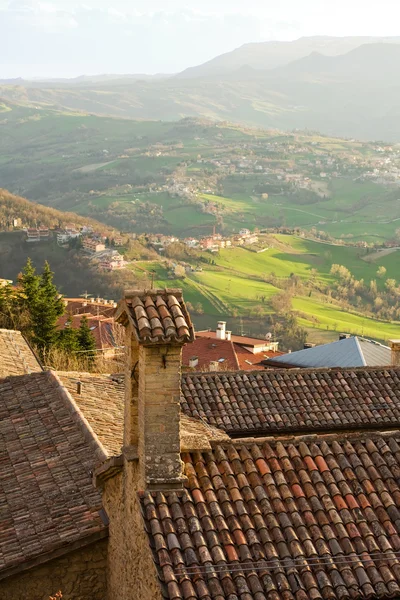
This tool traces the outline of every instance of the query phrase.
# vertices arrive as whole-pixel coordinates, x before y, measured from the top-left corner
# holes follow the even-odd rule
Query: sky
[[[396,0],[274,0],[173,0],[87,0],[80,2],[73,0],[0,0],[0,79],[19,77],[73,77],[84,74],[103,74],[174,73],[203,62],[246,43],[273,40],[292,40],[303,36],[320,35],[375,35],[380,36],[399,35],[400,3]]]

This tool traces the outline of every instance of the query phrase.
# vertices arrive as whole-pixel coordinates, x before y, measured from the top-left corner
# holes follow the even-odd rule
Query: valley
[[[0,115],[0,180],[3,187],[41,204],[93,218],[111,227],[128,232],[154,232],[182,237],[210,234],[215,226],[219,233],[232,234],[243,228],[270,229],[284,227],[312,230],[323,238],[359,242],[380,243],[394,238],[400,226],[400,146],[379,143],[366,143],[296,131],[291,133],[245,128],[225,123],[216,124],[207,120],[185,119],[176,123],[126,120],[8,104],[8,111]]]

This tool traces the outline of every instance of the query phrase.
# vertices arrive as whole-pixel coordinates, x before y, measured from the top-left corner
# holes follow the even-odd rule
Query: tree
[[[38,277],[38,281],[33,281],[31,286],[28,285],[28,294],[31,298],[29,308],[31,316],[32,326],[32,341],[37,347],[42,358],[47,350],[57,342],[58,338],[58,334],[56,326],[58,319],[64,312],[65,308],[62,297],[53,282],[53,273],[50,268],[49,264],[46,260],[41,276]],[[30,281],[30,275],[27,280]]]
[[[288,291],[283,291],[277,294],[276,294],[271,298],[270,303],[273,309],[277,313],[286,313],[290,311],[292,307],[292,300],[291,295]]]
[[[387,271],[385,267],[381,266],[380,265],[377,271],[377,277],[380,277],[378,278],[383,279],[385,276]]]
[[[58,342],[57,344],[59,348],[69,354],[76,353],[80,350],[80,346],[78,336],[78,329],[72,329],[72,315],[69,315],[67,320],[65,324],[65,328],[59,332]]]
[[[83,316],[79,327],[77,336],[80,352],[87,360],[89,364],[93,363],[95,356],[96,345],[95,340],[91,331],[89,327],[87,317]]]

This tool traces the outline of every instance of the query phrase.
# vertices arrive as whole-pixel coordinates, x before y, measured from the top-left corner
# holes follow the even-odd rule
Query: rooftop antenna
[[[90,294],[86,291],[84,293],[80,294],[80,297],[82,297],[86,299],[89,299],[87,298],[94,295]]]
[[[243,338],[244,333],[243,326],[243,321],[241,316],[240,319],[240,334]]]

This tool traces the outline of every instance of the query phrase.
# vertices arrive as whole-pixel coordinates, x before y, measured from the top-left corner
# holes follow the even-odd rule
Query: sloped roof
[[[219,373],[185,373],[182,377],[181,408],[186,415],[201,419],[234,435],[276,432],[391,426],[400,424],[400,368],[365,368],[357,369],[270,370],[253,372]]]
[[[90,329],[96,344],[96,348],[100,350],[108,349],[112,349],[117,346],[117,342],[114,336],[116,330],[121,329],[121,338],[123,339],[124,332],[123,328],[110,317],[106,317],[102,316],[98,317],[88,313],[84,313],[71,316],[65,314],[58,319],[57,326],[60,329],[64,329],[68,322],[73,329],[77,329],[80,327],[82,318],[86,317],[88,321],[88,325]]]
[[[190,359],[195,356],[198,358],[197,370],[205,369],[209,369],[210,362],[215,361],[221,361],[221,368],[227,368],[231,370],[239,369],[239,366],[234,347],[231,341],[225,340],[220,340],[209,338],[196,338],[193,342],[184,346],[182,354],[182,365],[188,367]]]
[[[70,548],[75,544],[107,534],[106,527],[100,515],[101,499],[99,492],[93,487],[91,475],[97,457],[104,457],[102,448],[78,422],[80,417],[51,372],[41,372],[23,376],[7,378],[0,382],[0,461],[0,578],[38,558]]]
[[[268,340],[248,336],[244,336],[233,334],[231,334],[231,341],[237,344],[252,347],[257,346],[261,346],[269,343]],[[213,339],[217,339],[216,331],[208,330],[202,331],[196,331],[196,337],[208,337]]]
[[[63,385],[71,395],[110,456],[120,454],[123,443],[124,411],[124,399],[125,387],[122,378],[113,378],[108,375],[80,372],[62,372],[58,371],[57,374]],[[81,385],[79,394],[78,389],[78,381]]]
[[[95,316],[103,316],[109,318],[113,317],[116,311],[115,302],[110,301],[106,304],[103,302],[98,302],[93,299],[87,299],[80,297],[82,298],[64,298],[64,302],[66,306],[66,312],[75,315],[77,314],[90,313]]]
[[[393,435],[347,436],[341,440],[335,436],[302,438],[278,442],[270,440],[256,442],[243,440],[230,444],[216,444],[212,452],[195,452],[183,455],[188,482],[183,493],[141,493],[141,500],[146,525],[165,598],[191,600],[355,600],[369,598],[382,599],[400,597],[400,438],[398,433]]]
[[[151,344],[176,342],[182,344],[194,340],[194,329],[187,309],[183,300],[182,291],[178,289],[152,289],[147,291],[139,290],[127,291],[116,312],[116,320],[124,323],[128,319],[133,326],[138,342]]]
[[[264,370],[267,368],[262,361],[266,359],[273,358],[277,357],[282,355],[283,353],[279,351],[275,352],[270,350],[261,352],[255,354],[246,349],[246,347],[239,345],[241,344],[234,343],[234,347],[239,364],[239,370]]]
[[[268,358],[266,364],[272,365],[293,367],[312,368],[332,368],[337,367],[346,368],[368,366],[386,366],[391,365],[391,350],[387,347],[372,341],[357,337],[350,337],[345,339],[307,349],[302,350],[287,354],[274,358]]]
[[[42,371],[42,368],[33,351],[20,332],[14,330],[0,329],[0,379],[4,377],[22,375]]]

